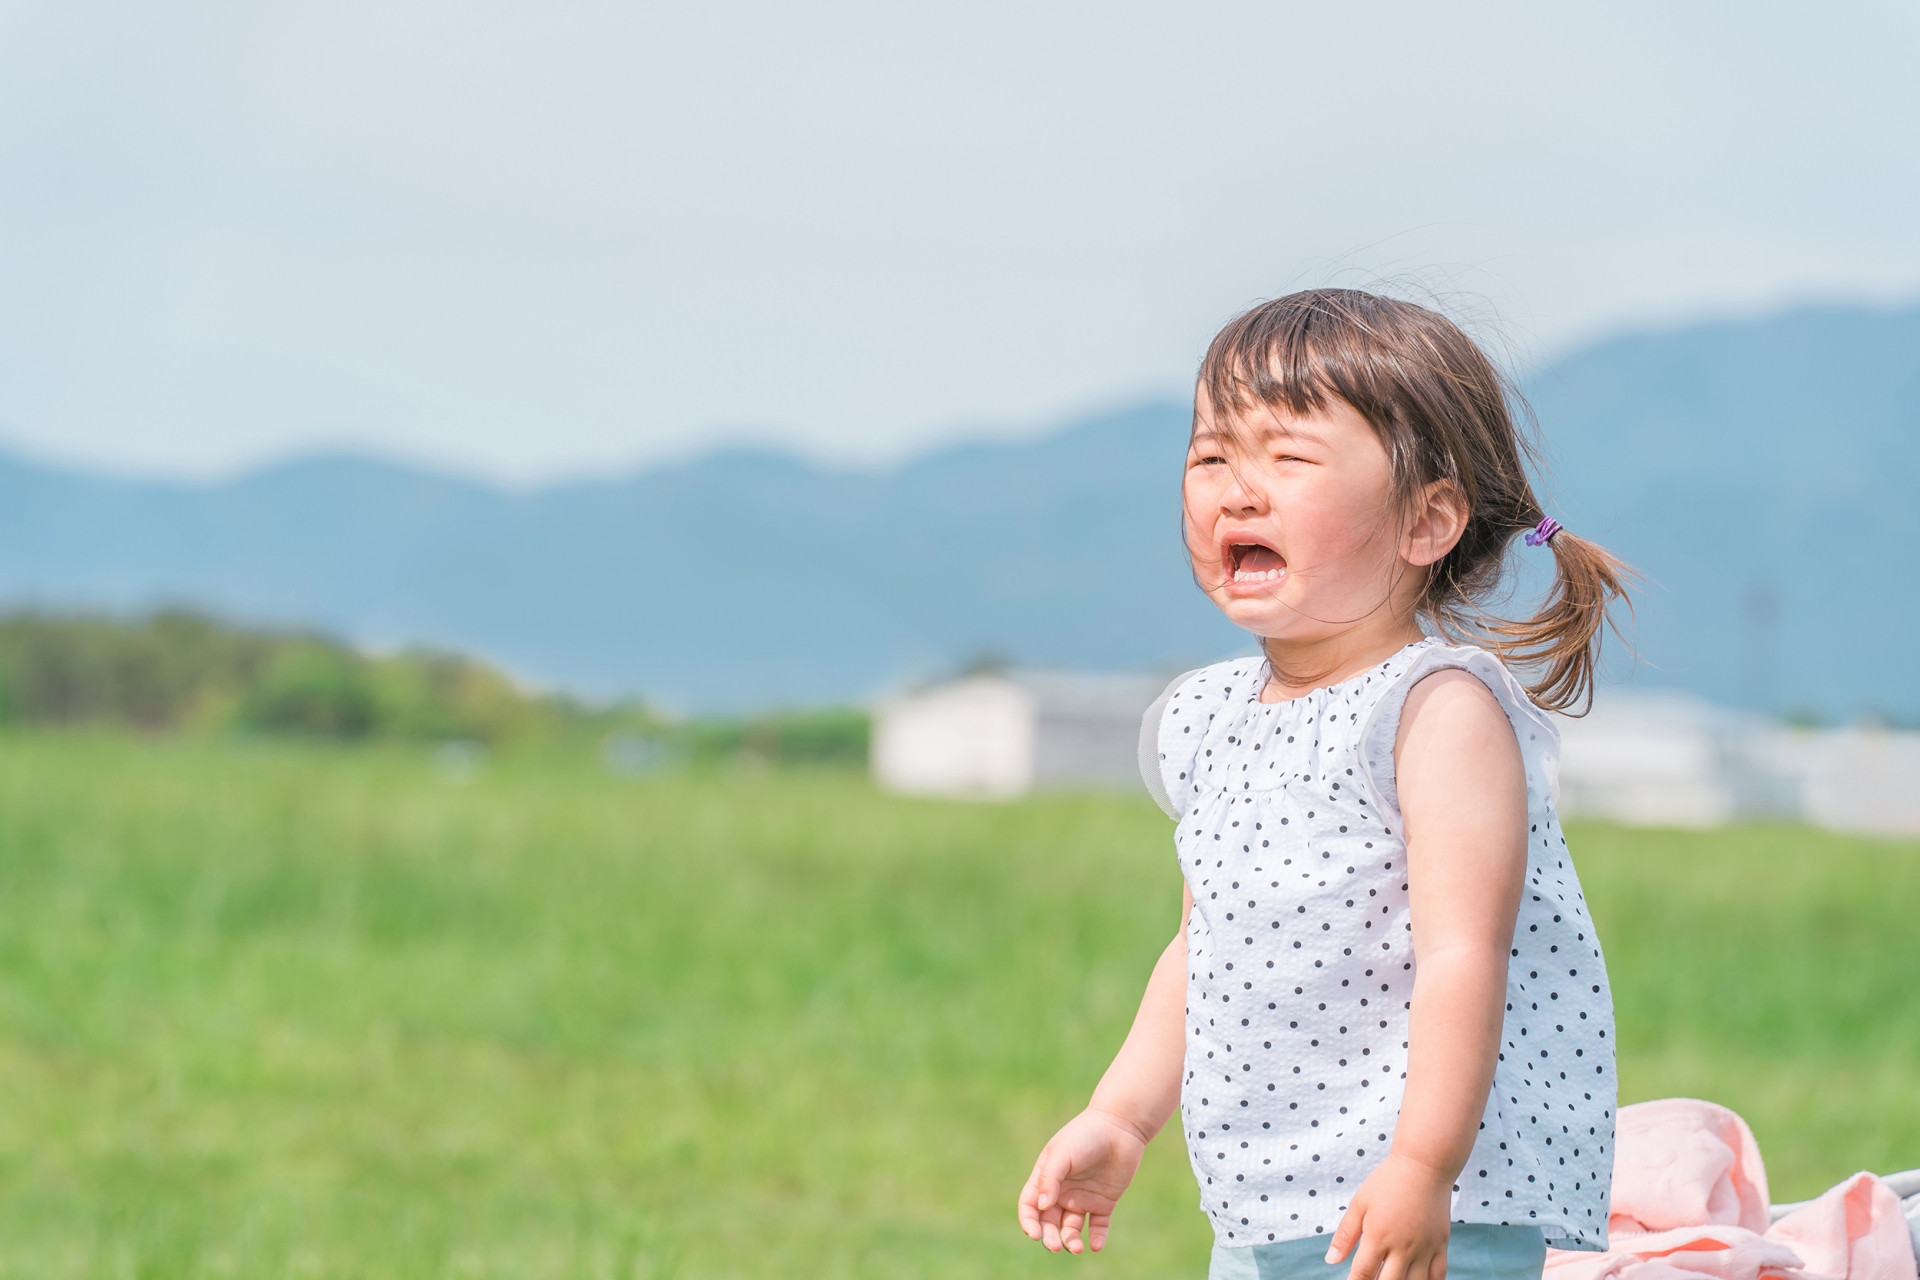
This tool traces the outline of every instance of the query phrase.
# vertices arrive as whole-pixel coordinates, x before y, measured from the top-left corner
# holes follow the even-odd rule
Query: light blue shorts
[[[1546,1252],[1543,1234],[1537,1227],[1453,1223],[1447,1251],[1447,1280],[1541,1280]],[[1208,1280],[1345,1280],[1353,1258],[1334,1265],[1324,1262],[1329,1236],[1320,1235],[1271,1244],[1232,1248],[1215,1245],[1211,1258]]]

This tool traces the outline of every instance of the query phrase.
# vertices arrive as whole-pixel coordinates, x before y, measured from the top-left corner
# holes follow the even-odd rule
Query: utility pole
[[[1777,657],[1781,600],[1778,588],[1770,583],[1751,583],[1742,591],[1739,602],[1740,635],[1738,675],[1740,700],[1744,707],[1761,715],[1771,717],[1777,713]]]

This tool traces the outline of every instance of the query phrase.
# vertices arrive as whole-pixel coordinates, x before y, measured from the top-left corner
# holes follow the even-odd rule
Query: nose
[[[1246,484],[1236,469],[1227,468],[1229,480],[1221,495],[1221,506],[1223,513],[1230,515],[1249,516],[1263,513],[1266,506],[1265,496],[1256,487]]]

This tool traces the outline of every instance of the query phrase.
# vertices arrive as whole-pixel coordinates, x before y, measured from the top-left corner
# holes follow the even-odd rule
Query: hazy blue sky
[[[409,3],[0,3],[0,439],[35,453],[167,473],[212,474],[314,445],[352,444],[522,479],[593,471],[746,434],[841,457],[888,456],[962,430],[1020,428],[1145,392],[1182,390],[1204,340],[1234,310],[1297,285],[1408,272],[1500,314],[1522,359],[1619,326],[1755,311],[1793,300],[1920,296],[1920,5],[1898,4],[1059,4]]]

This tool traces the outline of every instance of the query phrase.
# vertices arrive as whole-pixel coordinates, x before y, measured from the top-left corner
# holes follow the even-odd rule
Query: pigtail
[[[1602,547],[1553,525],[1544,541],[1555,558],[1554,584],[1534,616],[1522,621],[1502,621],[1490,626],[1489,644],[1507,661],[1538,672],[1526,685],[1530,698],[1543,709],[1584,716],[1591,708],[1603,624],[1620,636],[1620,629],[1609,609],[1617,601],[1632,609],[1625,587],[1634,574],[1626,565]]]

